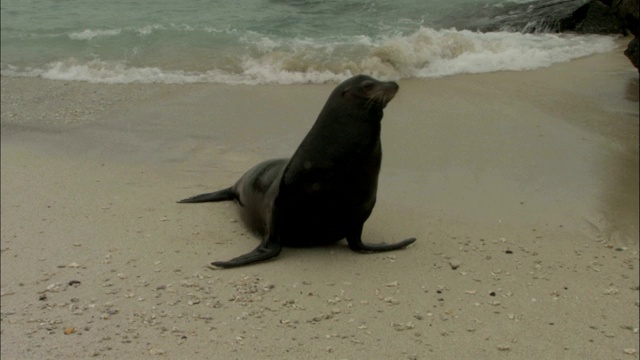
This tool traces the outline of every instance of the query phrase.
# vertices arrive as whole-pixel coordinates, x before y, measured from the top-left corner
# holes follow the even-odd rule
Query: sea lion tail
[[[197,195],[178,201],[178,203],[192,203],[211,202],[215,202],[233,200],[237,199],[238,197],[232,187],[210,193],[208,193]]]

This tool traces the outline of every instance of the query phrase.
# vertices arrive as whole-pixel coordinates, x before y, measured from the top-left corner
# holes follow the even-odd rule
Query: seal
[[[349,248],[359,252],[380,252],[401,249],[414,242],[415,237],[391,244],[377,244],[363,243],[361,236],[364,224],[370,215],[376,202],[377,187],[382,155],[380,136],[383,110],[400,88],[395,82],[382,82],[365,75],[359,75],[346,80],[334,89],[311,129],[290,159],[274,159],[263,162],[250,169],[231,187],[214,192],[198,195],[179,201],[179,203],[193,203],[235,200],[240,204],[242,218],[249,228],[263,236],[260,245],[253,251],[227,261],[211,262],[212,266],[226,268],[241,266],[273,258],[281,252],[282,247],[305,247],[331,244],[346,238]]]

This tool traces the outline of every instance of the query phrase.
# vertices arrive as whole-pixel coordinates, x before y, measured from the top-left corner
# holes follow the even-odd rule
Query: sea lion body
[[[242,217],[249,227],[263,235],[263,241],[254,251],[226,262],[213,262],[214,266],[231,267],[244,265],[278,256],[282,246],[303,247],[331,244],[345,238],[352,250],[364,252],[396,250],[405,247],[416,240],[412,238],[393,244],[363,244],[361,238],[362,228],[372,211],[376,201],[377,186],[382,156],[380,137],[381,123],[384,108],[397,92],[399,86],[394,82],[381,82],[367,76],[359,75],[346,80],[333,91],[313,126],[291,158],[270,160],[258,164],[246,173],[230,188],[185,199],[179,202],[195,202],[237,200],[240,204]]]

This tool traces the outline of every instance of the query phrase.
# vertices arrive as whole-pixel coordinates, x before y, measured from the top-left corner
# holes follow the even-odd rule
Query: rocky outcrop
[[[634,38],[625,51],[625,55],[629,58],[634,66],[638,69],[638,54],[639,0],[539,0],[535,1],[506,3],[498,7],[486,7],[474,9],[475,17],[475,23],[470,23],[469,29],[485,32],[494,31],[514,31],[526,33],[555,32],[574,32],[586,34],[633,34]]]
[[[489,7],[475,10],[476,18],[481,20],[475,29],[483,32],[498,31],[513,31],[527,33],[536,33],[557,32],[574,31],[586,17],[589,10],[589,0],[540,0],[529,2],[507,2],[498,7]]]
[[[640,36],[638,33],[640,25],[639,18],[640,18],[639,1],[637,0],[613,0],[610,5],[612,11],[620,20],[623,27],[630,32],[636,37]]]
[[[598,34],[622,34],[624,29],[620,20],[612,10],[611,7],[600,1],[594,0],[582,6],[574,12],[577,22],[577,26],[574,30],[579,33]]]
[[[640,73],[639,62],[639,41],[637,35],[629,44],[627,48],[624,52],[624,54],[628,57],[631,62],[638,70]]]
[[[593,0],[581,7],[583,13],[586,6],[586,15],[576,28],[575,31],[583,33],[610,34],[615,34],[617,33],[626,35],[630,32],[634,37],[624,52],[634,66],[640,71],[638,63],[639,52],[638,48],[639,8],[639,0]]]
[[[624,29],[634,35],[634,39],[629,44],[624,53],[638,70],[640,73],[639,60],[639,37],[640,19],[639,0],[613,0],[611,3],[611,10],[620,21]]]

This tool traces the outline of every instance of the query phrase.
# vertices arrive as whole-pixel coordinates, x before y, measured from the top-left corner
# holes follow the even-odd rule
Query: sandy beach
[[[618,50],[536,70],[452,76],[438,79],[399,81],[400,91],[384,112],[382,141],[384,154],[376,208],[365,225],[364,240],[386,243],[416,236],[416,243],[402,251],[364,255],[351,252],[344,241],[333,246],[308,249],[284,249],[276,260],[238,269],[214,270],[206,267],[212,260],[226,260],[255,248],[258,239],[241,224],[235,203],[176,204],[177,199],[230,186],[246,170],[261,160],[291,155],[312,124],[335,84],[262,86],[125,84],[117,85],[2,77],[1,200],[1,359],[150,359],[637,359],[639,305],[638,206],[639,202],[638,73]]]

